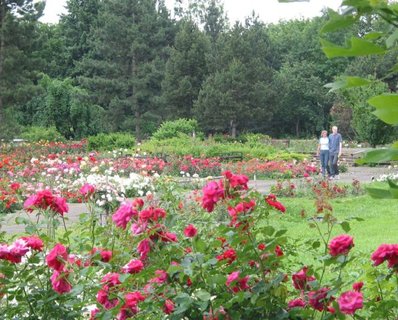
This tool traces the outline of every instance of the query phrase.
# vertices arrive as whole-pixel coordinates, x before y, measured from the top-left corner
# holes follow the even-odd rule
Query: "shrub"
[[[174,121],[167,121],[161,124],[160,128],[153,134],[153,138],[157,140],[161,140],[168,139],[175,137],[181,133],[191,136],[194,131],[196,136],[203,136],[199,129],[199,126],[196,120],[192,119],[179,119]]]
[[[184,134],[180,133],[178,136],[162,140],[152,139],[142,144],[140,150],[156,154],[157,153],[165,153],[171,155],[177,155],[182,156],[187,155],[191,155],[195,157],[218,157],[222,154],[226,153],[241,152],[243,155],[244,159],[251,159],[256,158],[272,160],[290,160],[294,159],[303,161],[304,155],[292,153],[285,151],[282,152],[277,150],[272,146],[262,145],[250,146],[250,144],[245,144],[236,142],[232,143],[218,143],[210,139],[203,141],[197,138],[191,138]]]
[[[251,146],[261,145],[265,144],[269,144],[270,139],[271,140],[270,136],[262,134],[252,133],[246,133],[244,134],[243,134],[239,137],[242,142]]]
[[[22,138],[31,142],[45,141],[63,141],[65,140],[63,136],[59,133],[55,127],[53,126],[47,128],[45,127],[34,126],[27,128],[21,135]]]
[[[95,136],[88,137],[88,150],[105,150],[109,151],[121,148],[130,148],[134,146],[135,142],[135,137],[128,133],[112,133],[108,134],[102,133]]]

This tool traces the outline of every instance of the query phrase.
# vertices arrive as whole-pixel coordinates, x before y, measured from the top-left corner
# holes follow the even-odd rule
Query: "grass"
[[[370,254],[382,243],[398,243],[398,235],[397,231],[398,221],[398,200],[384,200],[374,199],[367,195],[357,197],[352,197],[337,199],[331,201],[334,216],[340,221],[354,217],[358,217],[364,219],[364,221],[350,220],[351,231],[345,232],[340,226],[336,226],[333,230],[333,236],[345,233],[347,233],[354,237],[355,249],[356,250]],[[294,239],[307,240],[320,238],[316,230],[308,225],[308,219],[315,215],[314,199],[304,198],[281,198],[279,199],[286,207],[286,213],[282,215],[277,216],[277,221],[270,222],[277,228],[287,229],[287,235]],[[304,217],[301,216],[301,212],[305,213]]]

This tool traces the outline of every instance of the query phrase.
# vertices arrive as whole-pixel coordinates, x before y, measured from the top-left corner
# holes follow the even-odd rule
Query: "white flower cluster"
[[[142,176],[131,172],[128,177],[121,177],[117,175],[112,176],[108,175],[94,174],[85,175],[81,174],[79,178],[73,182],[73,186],[79,187],[86,183],[88,183],[95,186],[96,193],[101,194],[100,198],[97,201],[97,205],[103,206],[114,201],[121,202],[125,201],[127,197],[142,196],[154,193],[154,187],[151,178]]]
[[[383,182],[389,180],[398,181],[398,172],[394,172],[396,173],[390,173],[381,175],[375,180],[378,181]]]

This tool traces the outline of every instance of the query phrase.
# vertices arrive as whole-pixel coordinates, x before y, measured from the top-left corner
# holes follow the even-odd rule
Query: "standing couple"
[[[317,152],[317,156],[320,156],[321,165],[322,169],[322,174],[324,178],[327,172],[330,179],[339,179],[339,171],[337,163],[338,159],[341,155],[342,151],[342,137],[338,130],[337,126],[332,126],[332,133],[327,137],[327,131],[323,130],[320,137]]]

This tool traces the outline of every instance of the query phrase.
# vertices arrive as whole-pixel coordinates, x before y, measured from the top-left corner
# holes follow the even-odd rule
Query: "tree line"
[[[172,16],[162,0],[67,0],[67,12],[56,25],[38,22],[46,4],[30,0],[0,0],[0,137],[14,137],[29,126],[55,127],[67,139],[77,139],[102,132],[132,131],[138,139],[150,136],[162,122],[181,118],[196,119],[206,134],[223,133],[234,135],[245,132],[263,133],[276,137],[296,136],[303,137],[318,135],[320,130],[329,128],[331,123],[339,125],[346,137],[361,140],[383,139],[391,136],[391,130],[374,117],[365,99],[373,93],[396,91],[396,76],[387,72],[396,62],[396,52],[385,59],[375,56],[370,57],[327,59],[320,48],[319,33],[330,13],[326,12],[320,17],[268,24],[262,23],[254,13],[243,22],[229,22],[220,0],[195,0],[186,8],[178,0]],[[365,93],[356,88],[332,93],[324,85],[335,80],[337,75],[355,73],[374,80],[376,84]],[[370,16],[344,34],[367,34],[384,23]],[[327,36],[333,40],[345,43],[342,34],[335,33]]]

